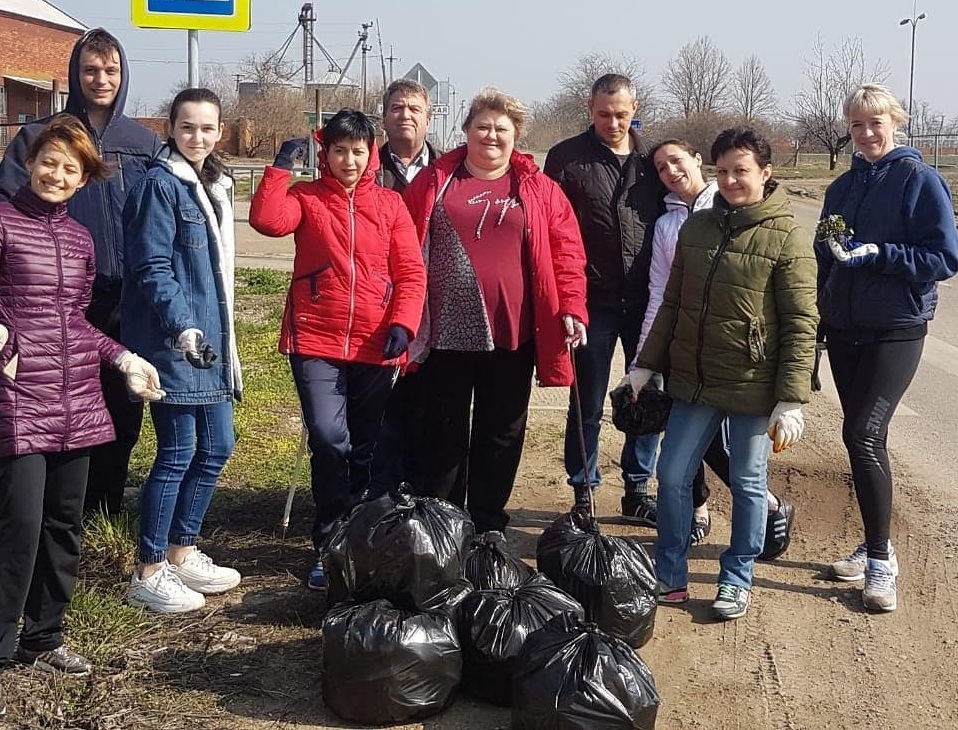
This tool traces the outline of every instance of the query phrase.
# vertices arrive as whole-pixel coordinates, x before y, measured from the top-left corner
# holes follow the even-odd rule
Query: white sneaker
[[[215,565],[210,557],[204,554],[198,549],[193,549],[187,556],[183,563],[179,565],[171,565],[172,570],[183,584],[194,591],[205,595],[222,593],[236,587],[241,581],[241,574],[234,569]]]
[[[865,571],[865,586],[863,592],[863,602],[866,609],[878,611],[889,612],[896,610],[897,606],[897,588],[896,583],[897,565],[893,565],[891,560],[868,559]]]
[[[172,570],[172,566],[166,563],[158,571],[146,578],[140,578],[138,569],[134,569],[126,599],[129,604],[159,613],[180,613],[199,609],[205,605],[205,599],[203,595],[185,586]]]
[[[857,546],[855,550],[850,555],[831,564],[831,570],[834,577],[842,581],[857,581],[865,578],[867,559],[867,545],[863,542]],[[898,575],[899,570],[897,556],[889,540],[889,562],[894,576]]]

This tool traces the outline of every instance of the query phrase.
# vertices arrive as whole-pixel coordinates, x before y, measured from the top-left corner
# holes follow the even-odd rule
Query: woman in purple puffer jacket
[[[91,326],[83,316],[90,301],[94,274],[93,244],[88,230],[67,216],[66,201],[90,179],[103,179],[108,172],[79,119],[61,114],[48,123],[33,142],[26,163],[30,178],[10,202],[0,203],[0,670],[12,659],[49,671],[81,674],[89,671],[91,663],[62,644],[63,617],[73,593],[79,565],[80,531],[90,447],[113,440],[114,432],[98,380],[100,360],[113,364],[125,376],[129,393],[135,399],[152,400],[162,397],[156,368]],[[24,623],[17,642],[20,616]]]

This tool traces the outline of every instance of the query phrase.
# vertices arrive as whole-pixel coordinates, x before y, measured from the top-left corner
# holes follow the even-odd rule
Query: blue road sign
[[[194,14],[209,15],[232,15],[234,11],[234,0],[147,0],[147,8],[149,12]]]

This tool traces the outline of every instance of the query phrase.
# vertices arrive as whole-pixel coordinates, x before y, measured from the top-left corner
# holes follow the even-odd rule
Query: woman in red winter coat
[[[30,179],[9,202],[0,204],[0,671],[12,659],[46,670],[82,675],[90,670],[90,661],[63,645],[63,619],[75,586],[79,565],[81,520],[87,481],[90,447],[114,440],[113,426],[103,398],[99,376],[100,361],[109,362],[125,375],[131,397],[154,401],[163,396],[155,368],[92,326],[85,317],[94,278],[94,250],[89,231],[67,216],[66,201],[90,179],[104,179],[109,172],[79,119],[65,114],[53,118],[34,139],[25,162]],[[24,618],[18,641],[18,621]]]
[[[291,140],[283,144],[272,167],[267,167],[251,202],[250,224],[263,235],[282,236],[294,233],[295,253],[293,275],[282,323],[279,350],[288,355],[303,412],[311,454],[311,484],[316,510],[312,536],[318,559],[308,576],[307,585],[317,590],[326,587],[321,555],[334,523],[346,515],[369,487],[373,451],[392,384],[421,317],[425,283],[423,263],[413,224],[399,194],[374,184],[379,163],[373,124],[363,113],[344,108],[330,119],[316,138],[320,145],[321,178],[287,187],[293,156],[304,148],[305,140]]]
[[[509,518],[504,510],[511,493],[522,451],[534,367],[540,386],[568,386],[572,379],[568,345],[585,345],[585,254],[574,212],[560,187],[537,169],[531,158],[514,150],[524,124],[524,112],[516,98],[489,88],[475,96],[463,125],[467,143],[439,158],[415,178],[403,193],[423,242],[427,267],[427,305],[411,355],[424,363],[420,371],[426,402],[424,441],[432,454],[425,468],[425,492],[467,506],[478,532],[503,531]]]

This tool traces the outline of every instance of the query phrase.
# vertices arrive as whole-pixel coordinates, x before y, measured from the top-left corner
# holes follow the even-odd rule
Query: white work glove
[[[14,354],[10,359],[2,368],[2,373],[12,380],[15,380],[18,362],[18,355]],[[1,324],[0,325],[0,349],[2,349],[6,344],[9,338],[9,331],[7,327]]]
[[[654,375],[654,371],[647,368],[635,367],[630,369],[620,382],[617,387],[628,385],[632,391],[632,400],[635,400],[638,394]]]
[[[575,348],[585,347],[587,344],[587,332],[584,323],[570,315],[562,315],[562,321],[567,335],[565,341],[566,345]]]
[[[183,352],[186,359],[193,367],[201,369],[210,369],[217,357],[212,345],[205,342],[202,330],[195,328],[188,328],[179,333],[177,340],[177,346]]]
[[[126,351],[116,360],[116,368],[125,376],[127,389],[131,396],[139,400],[150,402],[162,399],[167,394],[161,389],[158,372],[152,364],[130,351]]]
[[[804,418],[800,404],[788,402],[778,402],[772,412],[768,424],[768,436],[773,442],[773,452],[779,453],[790,447],[800,439],[804,430]]]

